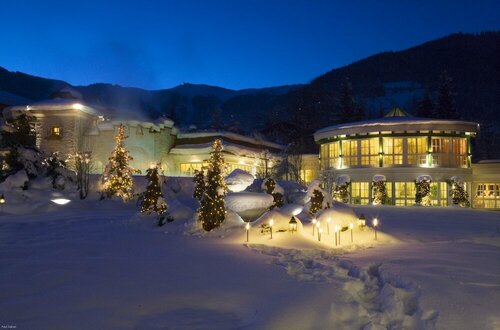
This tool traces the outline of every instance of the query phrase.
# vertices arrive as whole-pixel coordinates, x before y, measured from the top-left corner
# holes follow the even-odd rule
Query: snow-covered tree
[[[432,180],[430,176],[424,175],[418,177],[415,181],[416,192],[415,199],[415,203],[418,205],[427,206],[431,206],[432,204],[431,189],[431,184]]]
[[[212,143],[212,150],[207,171],[206,186],[200,203],[200,207],[198,210],[198,217],[201,222],[203,227],[206,231],[210,231],[220,226],[224,220],[226,215],[226,211],[224,197],[227,189],[223,178],[224,166],[224,159],[222,153],[222,144],[221,140],[217,139]]]
[[[167,208],[167,204],[164,199],[162,193],[160,179],[159,175],[158,166],[154,165],[149,168],[146,173],[146,180],[148,181],[145,193],[143,193],[140,205],[141,207],[141,212],[147,214],[156,213],[159,217],[166,212]]]
[[[102,177],[102,198],[110,198],[114,196],[120,197],[123,201],[127,201],[131,199],[133,195],[133,185],[132,174],[137,171],[129,166],[129,162],[133,159],[130,155],[124,144],[124,140],[126,139],[124,125],[120,124],[118,128],[118,132],[115,138],[116,144]]]
[[[315,216],[317,212],[321,210],[323,207],[324,196],[320,189],[319,190],[315,189],[311,198],[311,205],[309,209],[309,212],[311,216]]]
[[[60,158],[59,152],[53,152],[49,157],[45,158],[44,163],[46,170],[46,175],[52,179],[52,184],[54,188],[59,189],[65,188],[58,183],[58,178],[61,176],[62,172],[66,171],[66,161]]]
[[[347,175],[341,175],[336,178],[336,180],[333,195],[334,200],[345,203],[348,203],[350,195],[349,196],[350,177]]]
[[[197,199],[197,200],[201,200],[202,197],[205,189],[205,178],[204,171],[202,170],[195,170],[193,181],[195,184],[193,195],[193,197]]]
[[[268,209],[272,209],[276,207],[282,207],[284,204],[284,191],[282,187],[278,185],[274,179],[270,178],[266,178],[263,182],[261,188],[268,194],[272,195],[273,199],[273,205]]]
[[[449,181],[450,186],[451,184],[451,190],[452,204],[454,205],[458,205],[464,207],[468,207],[470,206],[469,197],[468,193],[465,190],[464,183],[460,177],[454,176]]]
[[[386,204],[387,202],[388,197],[387,193],[386,180],[385,176],[381,175],[375,175],[373,179],[372,185],[373,203],[375,205]]]
[[[92,155],[91,150],[87,152],[78,152],[73,156],[75,163],[75,167],[78,187],[80,199],[84,199],[87,197],[89,190],[89,184],[90,174],[92,166]]]

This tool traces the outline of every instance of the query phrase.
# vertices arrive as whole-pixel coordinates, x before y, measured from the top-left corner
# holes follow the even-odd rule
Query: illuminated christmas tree
[[[212,145],[212,150],[207,173],[205,190],[204,191],[200,203],[200,207],[198,210],[198,215],[203,227],[207,231],[209,231],[220,226],[223,221],[224,221],[226,213],[224,198],[227,189],[223,178],[224,162],[222,151],[222,142],[217,138]]]
[[[311,216],[315,216],[317,212],[323,208],[323,204],[324,198],[323,193],[319,190],[315,189],[313,192],[313,196],[311,198],[311,205],[309,209],[309,212]]]
[[[200,201],[203,195],[205,188],[205,180],[204,171],[202,170],[195,170],[195,173],[193,181],[195,184],[194,190],[193,197]]]
[[[146,190],[143,194],[141,204],[141,212],[149,214],[154,213],[158,214],[159,216],[166,212],[167,208],[167,205],[163,197],[159,176],[158,168],[155,164],[147,170],[146,174],[146,178],[148,182]]]
[[[102,177],[102,193],[101,198],[110,198],[114,196],[120,197],[124,201],[130,200],[133,196],[133,187],[132,174],[137,171],[129,165],[129,161],[133,160],[128,151],[124,146],[124,141],[127,137],[125,135],[125,129],[123,124],[120,124],[118,128],[118,133],[115,138],[116,144]]]
[[[468,193],[465,190],[464,183],[461,178],[455,176],[450,179],[449,182],[450,186],[451,184],[451,190],[452,204],[454,205],[458,205],[464,207],[468,207],[470,206],[469,197]]]

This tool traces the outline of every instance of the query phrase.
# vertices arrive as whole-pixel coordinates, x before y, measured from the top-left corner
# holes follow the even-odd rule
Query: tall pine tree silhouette
[[[356,105],[352,96],[352,86],[350,80],[346,77],[342,84],[341,89],[338,106],[339,110],[340,122],[348,122],[355,121],[357,113]]]
[[[443,119],[455,119],[459,118],[455,103],[455,95],[453,91],[453,82],[451,77],[449,77],[446,71],[443,71],[440,76],[440,80],[439,84],[437,104],[436,111],[436,117]]]
[[[423,97],[417,104],[416,116],[419,117],[429,118],[433,117],[434,113],[434,105],[432,100],[431,99],[428,91],[426,91]]]

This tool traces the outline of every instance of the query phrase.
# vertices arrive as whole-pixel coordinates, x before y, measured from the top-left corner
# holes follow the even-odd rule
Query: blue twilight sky
[[[325,72],[382,51],[404,49],[455,32],[477,32],[487,30],[500,30],[500,0],[412,1],[315,1],[287,0],[149,1],[104,0],[52,1],[0,0],[0,66],[12,71],[20,71],[40,76],[61,79],[76,85],[105,82],[151,89],[169,88],[184,82],[203,83],[237,89],[251,87],[262,87],[296,83],[304,83]]]

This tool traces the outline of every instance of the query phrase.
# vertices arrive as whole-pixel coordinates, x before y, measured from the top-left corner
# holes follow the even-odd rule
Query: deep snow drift
[[[319,217],[323,231],[320,241],[301,205],[290,205],[267,212],[251,223],[248,244],[243,220],[233,211],[221,229],[208,233],[199,230],[193,220],[197,202],[190,197],[192,182],[169,177],[165,193],[171,212],[177,220],[162,227],[155,227],[155,218],[139,215],[134,203],[125,204],[112,200],[98,201],[96,194],[83,201],[75,199],[64,207],[48,201],[50,194],[27,214],[0,215],[0,324],[29,329],[155,329],[164,328],[187,329],[249,329],[262,328],[285,329],[387,329],[496,329],[500,324],[496,309],[500,304],[500,252],[500,213],[455,208],[391,207],[356,207],[353,211],[347,207],[341,211],[325,211]],[[327,233],[325,217],[347,217],[340,224],[350,222],[361,213],[365,213],[368,225],[375,216],[380,222],[377,242],[372,228],[353,228],[352,243],[350,229],[341,233],[341,245],[335,246],[332,232]],[[292,215],[298,216],[298,232],[290,233],[286,227]],[[262,225],[267,224],[274,222],[272,238]],[[23,213],[11,206],[5,209],[10,213]],[[27,191],[26,200],[40,197]]]

